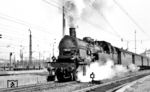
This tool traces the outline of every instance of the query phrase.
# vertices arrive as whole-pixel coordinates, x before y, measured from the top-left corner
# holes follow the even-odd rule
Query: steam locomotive
[[[105,41],[95,41],[91,38],[89,37],[85,37],[82,39],[77,38],[75,28],[70,28],[70,35],[65,35],[62,39],[59,44],[59,55],[57,59],[53,62],[50,63],[50,67],[48,69],[50,73],[50,76],[56,77],[58,81],[75,80],[76,80],[77,77],[76,76],[77,69],[79,66],[82,67],[83,73],[84,76],[86,71],[86,66],[91,64],[91,63],[96,61],[100,61],[101,64],[105,63],[107,59],[112,59],[114,62],[114,64],[121,64],[124,66],[129,66],[131,63],[136,65],[140,67],[142,69],[148,69],[150,65],[149,62],[150,62],[148,57],[136,54],[113,46],[109,43]]]

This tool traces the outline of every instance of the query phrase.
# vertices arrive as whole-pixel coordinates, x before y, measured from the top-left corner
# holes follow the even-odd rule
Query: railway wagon
[[[118,57],[119,59],[119,63],[120,61],[122,65],[127,66],[131,64],[135,64],[136,66],[140,67],[140,70],[149,69],[150,69],[150,64],[149,66],[150,61],[148,57],[138,54],[128,51],[122,49],[118,49],[120,50],[120,53],[117,54],[120,56]],[[121,55],[119,55],[120,54],[121,52]]]
[[[141,66],[142,65],[141,56],[139,55],[134,54],[133,61],[134,64],[138,66]]]
[[[51,62],[50,65],[50,67],[48,67],[49,73],[50,71],[50,76],[52,76],[56,77],[58,81],[75,80],[76,80],[76,75],[77,69],[79,66],[82,67],[83,75],[85,75],[86,70],[86,66],[90,65],[93,62],[97,62],[97,61],[103,64],[108,60],[106,59],[112,59],[114,62],[114,64],[121,64],[125,66],[128,66],[133,63],[134,64],[138,65],[141,69],[148,68],[149,60],[148,58],[134,53],[130,52],[126,50],[121,49],[117,47],[112,46],[109,42],[103,41],[95,41],[91,38],[89,37],[85,37],[82,39],[77,38],[75,28],[70,28],[70,35],[65,35],[62,39],[59,44],[59,55],[57,59],[55,62]]]

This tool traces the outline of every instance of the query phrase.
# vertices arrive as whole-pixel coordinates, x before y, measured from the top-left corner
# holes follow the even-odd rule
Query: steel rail
[[[29,92],[42,90],[47,89],[58,87],[60,87],[72,84],[77,83],[75,82],[68,82],[62,83],[52,82],[48,82],[46,83],[34,84],[30,85],[20,86],[15,88],[11,88],[1,89],[0,92]]]
[[[91,86],[92,87],[88,87],[81,89],[79,89],[72,92],[92,92],[90,91],[95,92],[97,91],[95,90],[100,90],[96,92],[108,92],[106,91],[111,92],[113,92],[113,90],[116,90],[130,82],[143,77],[149,75],[150,75],[150,73],[141,73],[143,74],[139,74],[127,77],[115,80],[100,84]]]

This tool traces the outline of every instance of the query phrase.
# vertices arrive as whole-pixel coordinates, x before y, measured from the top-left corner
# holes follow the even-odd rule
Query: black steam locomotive
[[[82,67],[83,71],[83,75],[85,75],[86,69],[85,67],[91,63],[97,61],[102,61],[99,63],[105,63],[107,59],[111,59],[113,60],[115,64],[121,64],[125,66],[127,66],[132,63],[138,66],[142,69],[149,68],[149,58],[148,58],[144,56],[133,53],[119,48],[113,46],[109,43],[105,41],[95,41],[91,38],[89,37],[85,37],[82,39],[77,38],[75,28],[70,28],[70,35],[65,35],[62,39],[59,44],[59,55],[57,59],[55,62],[51,62],[50,65],[50,67],[48,69],[50,73],[50,76],[57,77],[57,80],[60,81],[72,80],[76,80],[76,71],[79,66]]]

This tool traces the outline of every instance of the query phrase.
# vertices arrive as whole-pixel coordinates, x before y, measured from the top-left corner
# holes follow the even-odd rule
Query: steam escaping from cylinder
[[[89,82],[93,80],[90,78],[90,76],[93,72],[95,76],[93,77],[95,77],[94,80],[99,81],[99,80],[110,79],[116,76],[119,76],[124,74],[130,71],[138,71],[139,68],[133,64],[132,64],[127,67],[131,66],[130,67],[134,66],[134,68],[127,68],[126,66],[120,65],[115,65],[113,61],[111,60],[107,60],[107,62],[103,64],[99,63],[100,62],[102,61],[98,61],[90,64],[90,66],[86,66],[86,75],[83,75],[83,72],[82,67],[79,67],[77,71],[78,71],[77,76],[77,81],[84,82]]]

